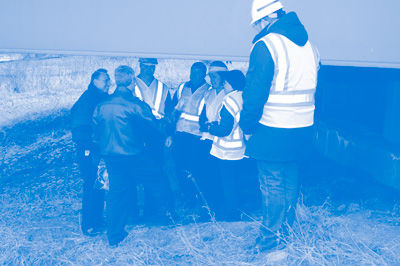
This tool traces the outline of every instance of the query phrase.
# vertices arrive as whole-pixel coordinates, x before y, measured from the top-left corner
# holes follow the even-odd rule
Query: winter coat
[[[90,150],[93,145],[92,141],[93,129],[93,122],[92,118],[96,105],[105,99],[109,95],[102,91],[97,88],[92,84],[90,84],[87,90],[82,94],[78,100],[73,106],[71,110],[71,128],[73,141],[75,142],[83,148]]]
[[[164,133],[166,128],[164,120],[157,120],[153,114],[149,105],[135,97],[130,90],[125,87],[118,87],[115,91],[109,98],[98,105],[95,110],[93,116],[95,124],[95,133],[96,139],[99,143],[101,150],[101,155],[106,156],[126,156],[137,155],[149,150],[160,150],[150,146],[155,143],[161,143],[158,141],[154,141],[165,137]]]
[[[313,130],[312,126],[299,128],[278,128],[266,126],[259,123],[263,113],[265,103],[268,101],[270,90],[274,75],[274,62],[268,49],[264,42],[255,43],[260,39],[270,33],[276,33],[284,36],[297,45],[304,46],[308,40],[308,34],[295,13],[291,12],[283,16],[269,27],[267,27],[258,34],[253,41],[255,44],[251,52],[249,68],[246,78],[246,86],[243,93],[243,109],[240,116],[240,120],[239,124],[245,134],[252,135],[246,144],[246,155],[257,160],[274,161],[296,161],[302,159],[311,152],[313,141]]]

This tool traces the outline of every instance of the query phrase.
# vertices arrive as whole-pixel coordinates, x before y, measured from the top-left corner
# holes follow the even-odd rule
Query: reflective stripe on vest
[[[271,85],[269,98],[264,107],[263,114],[259,122],[264,125],[272,127],[283,128],[297,128],[311,126],[314,122],[314,118],[315,100],[314,95],[317,82],[317,73],[319,66],[318,51],[308,42],[302,47],[295,44],[285,37],[275,33],[271,33],[259,40],[264,42],[268,49],[274,62],[275,68],[274,78]]]
[[[195,135],[201,136],[200,128],[199,123],[199,118],[203,109],[205,102],[204,97],[210,86],[206,83],[195,91],[192,95],[191,88],[183,87],[180,101],[185,101],[185,106],[178,120],[176,128],[177,131],[189,133]]]
[[[210,88],[209,93],[205,102],[206,108],[206,114],[208,122],[220,121],[220,112],[223,106],[223,102],[225,95],[226,97],[225,91],[223,88],[217,95],[217,93],[216,89],[212,88]],[[202,134],[202,138],[205,139],[213,140],[214,138],[215,137],[208,133],[210,132],[203,132]]]
[[[243,133],[241,129],[238,124],[240,119],[240,112],[242,108],[243,101],[242,100],[242,92],[234,91],[226,95],[223,101],[223,105],[230,113],[234,118],[234,126],[229,136],[223,137],[214,137],[213,144],[211,149],[210,154],[220,159],[227,160],[239,160],[244,158],[245,148],[243,137]]]
[[[180,85],[178,89],[177,94],[178,100],[181,98],[183,89],[185,85],[185,83],[184,83]]]
[[[142,87],[146,87],[144,89],[149,90],[145,92],[148,94],[147,97],[143,97],[141,90],[137,84],[136,83],[135,90],[135,95],[141,100],[146,102],[151,107],[152,111],[153,114],[158,118],[162,118],[164,115],[164,106],[161,106],[165,103],[165,99],[167,95],[167,90],[162,82],[156,79],[157,85],[155,90],[155,94],[151,94],[151,89],[142,81],[138,78],[137,80],[141,83]],[[154,81],[153,81],[151,85],[150,84],[151,87]]]

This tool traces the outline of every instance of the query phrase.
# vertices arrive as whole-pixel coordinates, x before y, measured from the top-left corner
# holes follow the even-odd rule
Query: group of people
[[[123,65],[115,69],[116,90],[109,96],[110,77],[106,69],[98,69],[92,75],[89,86],[72,108],[72,136],[77,145],[77,158],[84,179],[81,228],[85,235],[96,235],[106,228],[109,245],[116,246],[129,234],[124,230],[127,220],[138,215],[137,204],[137,183],[144,185],[145,202],[151,203],[145,211],[159,224],[169,224],[174,214],[174,205],[171,189],[163,167],[165,145],[172,148],[177,180],[188,207],[201,203],[207,205],[217,218],[226,221],[239,220],[237,178],[243,170],[248,171],[244,158],[249,157],[256,162],[262,197],[262,219],[261,232],[255,246],[259,251],[279,249],[285,246],[281,237],[294,222],[297,196],[298,163],[310,154],[313,138],[314,100],[319,64],[319,56],[315,47],[309,42],[307,32],[294,12],[286,13],[279,0],[254,0],[252,8],[252,24],[257,33],[253,43],[247,75],[238,70],[231,70],[221,61],[213,61],[208,68],[202,61],[191,65],[190,80],[173,90],[154,77],[157,58],[139,58],[140,74],[136,76],[131,67]],[[105,192],[93,188],[100,159],[105,161],[109,177],[109,189],[106,202],[106,224],[103,220]],[[211,84],[206,83],[207,74]]]

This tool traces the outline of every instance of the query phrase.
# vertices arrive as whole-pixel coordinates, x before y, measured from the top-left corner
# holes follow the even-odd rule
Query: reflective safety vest
[[[154,79],[150,86],[147,86],[140,78],[136,77],[136,84],[134,92],[136,97],[145,102],[151,107],[152,111],[156,118],[161,118],[165,115],[164,111],[165,107],[165,101],[168,94],[168,87],[158,80]]]
[[[294,43],[281,34],[271,33],[258,40],[264,42],[268,49],[274,62],[275,68],[275,72],[271,86],[268,100],[264,107],[263,114],[259,122],[264,125],[279,128],[298,128],[311,126],[314,122],[314,117],[315,101],[314,96],[317,83],[317,74],[319,67],[319,55],[317,50],[309,41],[303,46],[299,46]]]
[[[210,154],[220,159],[225,160],[239,160],[245,158],[245,146],[243,138],[243,133],[239,125],[240,116],[240,112],[242,109],[243,102],[242,97],[242,92],[238,91],[234,91],[227,94],[224,99],[218,113],[220,113],[223,106],[227,109],[234,118],[234,123],[233,128],[229,136],[223,137],[218,137],[214,136],[213,142]]]
[[[206,110],[206,114],[208,122],[219,121],[220,119],[220,110],[222,109],[223,101],[226,95],[224,90],[222,89],[217,95],[217,93],[216,89],[212,88],[211,88],[209,93],[205,99]],[[203,132],[202,135],[202,139],[208,139],[213,140],[214,136],[213,136],[207,132]],[[228,85],[230,84],[225,83]]]
[[[192,95],[191,88],[183,86],[180,95],[178,94],[179,101],[178,106],[182,104],[183,105],[183,109],[176,126],[176,130],[180,132],[184,132],[199,136],[202,135],[200,131],[199,120],[205,101],[205,97],[209,90],[209,86],[206,82],[204,85],[198,88]]]

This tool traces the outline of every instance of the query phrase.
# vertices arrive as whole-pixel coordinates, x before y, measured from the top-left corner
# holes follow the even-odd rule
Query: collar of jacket
[[[102,95],[100,96],[107,94],[105,93],[101,90],[97,88],[94,84],[90,83],[88,87],[88,90],[92,92],[93,93],[100,95],[98,96]]]
[[[264,28],[259,34],[257,34],[253,40],[253,44],[255,43],[263,37],[270,33],[276,33],[284,36],[299,46],[303,46],[307,43],[308,39],[308,35],[304,27],[301,23],[296,13],[294,12],[289,12],[280,18],[273,24]]]
[[[123,97],[134,97],[132,91],[126,87],[124,86],[120,86],[116,88],[113,94],[115,95],[119,95]]]

